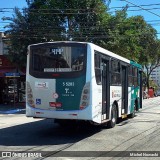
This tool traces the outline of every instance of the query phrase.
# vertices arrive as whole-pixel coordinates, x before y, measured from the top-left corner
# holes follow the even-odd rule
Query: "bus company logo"
[[[35,87],[38,88],[44,89],[48,89],[48,82],[35,82]]]

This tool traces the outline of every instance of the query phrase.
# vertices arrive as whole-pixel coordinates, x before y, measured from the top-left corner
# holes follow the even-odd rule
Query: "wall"
[[[0,55],[3,55],[3,44],[2,40],[3,34],[4,33],[0,32]]]

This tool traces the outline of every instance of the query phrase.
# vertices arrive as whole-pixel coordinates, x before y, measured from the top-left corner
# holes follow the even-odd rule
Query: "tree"
[[[139,64],[140,62],[145,69],[145,75],[147,88],[150,88],[150,82],[149,84],[150,78],[150,76],[152,72],[156,67],[160,66],[160,39],[159,41],[156,35],[157,31],[150,25],[148,24],[144,24],[144,27],[142,24],[141,29],[141,33],[142,33],[139,40],[139,45],[140,45],[142,49],[141,52],[139,59]]]
[[[146,68],[146,76],[145,78],[148,89],[150,85],[149,81],[151,73],[156,67],[160,66],[160,42],[157,38],[156,34],[157,34],[156,30],[150,25],[146,23],[146,22],[142,16],[139,16],[127,17],[126,8],[122,9],[124,10],[118,11],[116,12],[115,16],[111,17],[109,20],[108,27],[109,25],[108,34],[108,40],[104,42],[104,47],[116,53],[129,59],[131,59],[139,63],[144,67]]]
[[[46,40],[46,41],[55,40],[72,40],[89,41],[93,41],[93,39],[97,38],[97,34],[98,32],[98,36],[104,35],[100,33],[102,28],[100,25],[102,26],[102,21],[104,21],[104,16],[110,16],[106,12],[107,7],[106,6],[105,2],[102,0],[80,0],[82,1],[76,0],[62,0],[58,1],[54,0],[34,0],[34,2],[30,3],[28,13],[29,19],[29,23],[32,24],[31,27],[32,29],[37,28],[38,33],[40,33],[39,37],[43,34]]]
[[[81,0],[83,1],[75,0],[35,0],[31,1],[27,0],[28,4],[28,8],[23,9],[24,12],[22,13],[15,7],[15,15],[11,18],[4,18],[4,20],[9,20],[11,21],[10,25],[6,26],[9,30],[6,33],[10,39],[10,44],[9,54],[12,60],[19,65],[25,65],[26,54],[27,50],[27,46],[30,44],[51,41],[71,40],[90,41],[94,42],[98,44],[102,35],[104,36],[101,30],[106,31],[102,24],[106,24],[107,17],[110,17],[110,15],[106,13],[106,6],[104,0]]]
[[[30,44],[51,41],[71,40],[78,41],[85,41],[92,42],[111,51],[115,52],[115,53],[138,62],[145,66],[149,64],[159,64],[159,42],[156,36],[156,31],[149,25],[146,22],[142,16],[138,16],[128,17],[127,12],[128,6],[124,7],[122,10],[118,11],[113,15],[107,13],[108,5],[110,0],[65,0],[26,0],[28,4],[28,8],[24,9],[24,12],[22,13],[17,9],[15,9],[15,15],[11,18],[5,18],[6,20],[10,20],[11,22],[9,26],[6,26],[10,29],[6,33],[10,39],[10,48],[9,52],[13,61],[19,65],[24,65],[27,50],[27,46]]]
[[[10,17],[4,17],[3,20],[9,20],[12,22],[7,26],[5,26],[9,29],[4,33],[7,35],[7,39],[9,39],[9,41],[7,41],[9,56],[10,60],[16,65],[20,67],[24,67],[26,63],[27,46],[29,42],[27,38],[26,40],[25,32],[27,29],[27,21],[26,17],[22,15],[18,8],[15,8],[15,14],[12,18]]]
[[[47,14],[48,16],[47,10],[44,4],[46,4],[42,1],[37,0],[35,3],[31,4],[29,9],[23,9],[24,12],[22,14],[18,8],[15,8],[13,17],[4,17],[3,20],[7,20],[11,21],[9,25],[6,26],[8,29],[5,33],[7,37],[9,40],[7,43],[9,47],[9,57],[11,61],[17,65],[17,66],[22,67],[26,66],[26,61],[27,49],[28,45],[32,44],[37,43],[54,40],[62,40],[64,36],[62,34],[62,30],[64,30],[63,24],[61,23],[61,19],[57,16],[53,16],[50,13],[48,17]],[[40,14],[42,10],[39,10],[39,7],[44,7],[44,13]]]
[[[146,23],[143,18],[144,17],[139,16],[129,17],[128,19],[126,11],[124,8],[122,11],[117,11],[115,15],[109,20],[108,27],[108,39],[105,43],[104,47],[118,54],[134,61],[139,62],[139,58],[141,53],[143,49],[143,47],[140,43],[141,36],[145,33],[140,29],[143,28],[147,27]]]
[[[32,41],[35,41],[35,43],[49,41],[63,40],[65,39],[65,35],[64,33],[65,31],[64,20],[62,16],[63,14],[61,10],[58,8],[61,8],[61,4],[60,1],[52,0],[37,0],[30,4],[30,5],[27,12],[28,18],[29,28],[31,35]]]
[[[160,40],[155,40],[149,41],[148,39],[148,46],[146,46],[146,51],[145,49],[143,55],[142,53],[140,59],[141,63],[144,67],[145,74],[146,84],[147,88],[150,88],[150,76],[153,70],[158,67],[160,66]]]
[[[73,24],[72,29],[72,39],[75,40],[85,41],[92,42],[99,45],[101,40],[101,39],[106,38],[106,30],[105,28],[107,20],[110,16],[110,15],[106,13],[107,8],[103,1],[101,0],[94,0],[96,1],[91,0],[85,1],[87,0],[83,0],[81,1],[76,1],[78,2],[75,6],[75,8],[81,8],[81,10],[76,10],[80,13],[76,14],[78,15],[72,16],[71,23]]]

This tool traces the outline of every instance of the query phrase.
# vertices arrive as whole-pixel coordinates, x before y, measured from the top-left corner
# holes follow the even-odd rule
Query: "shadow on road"
[[[98,133],[102,129],[101,127],[93,126],[85,124],[79,127],[80,128],[75,128],[67,127],[63,128],[58,125],[54,123],[52,119],[45,119],[47,120],[42,120],[30,123],[15,126],[2,129],[0,129],[0,145],[9,146],[21,146],[50,145],[55,145],[71,143],[75,143],[92,135]]]

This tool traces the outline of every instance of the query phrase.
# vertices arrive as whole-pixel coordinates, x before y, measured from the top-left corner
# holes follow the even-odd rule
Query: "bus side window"
[[[135,87],[138,85],[138,73],[137,68],[133,68],[133,83]]]
[[[101,62],[100,54],[96,53],[95,54],[95,60],[94,58],[95,62],[95,73],[96,83],[99,85],[103,84],[102,83],[102,78],[101,65],[100,60]]]
[[[120,65],[119,61],[113,60],[111,62],[111,85],[121,85],[121,80],[120,69]]]
[[[131,86],[129,87],[133,86],[133,75],[132,77],[133,73],[133,67],[131,66],[129,66],[128,71],[128,86]]]
[[[130,87],[133,86],[135,86],[135,88],[138,84],[138,72],[137,68],[136,68],[132,66],[130,66],[128,72],[128,82]]]

